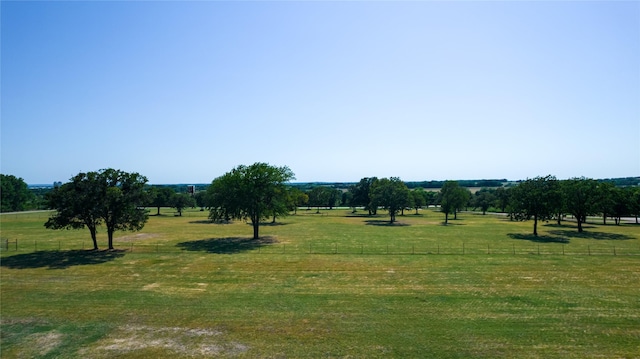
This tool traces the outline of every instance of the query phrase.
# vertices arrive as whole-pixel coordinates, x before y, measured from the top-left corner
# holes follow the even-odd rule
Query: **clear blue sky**
[[[88,2],[1,2],[1,173],[16,175],[31,184],[65,181],[77,173],[110,167],[145,174],[151,183],[207,183],[240,164],[259,162],[290,166],[299,181],[357,181],[363,177],[399,177],[404,180],[505,178],[514,180],[540,176],[608,178],[640,175],[640,1],[518,1],[456,2],[433,1],[381,2],[300,1]]]

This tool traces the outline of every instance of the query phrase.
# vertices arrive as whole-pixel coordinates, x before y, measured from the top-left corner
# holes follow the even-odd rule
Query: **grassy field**
[[[532,222],[512,222],[501,216],[464,213],[445,227],[442,214],[426,210],[416,216],[410,211],[391,227],[385,216],[369,217],[346,210],[323,211],[317,215],[314,208],[261,227],[262,240],[250,241],[252,230],[246,223],[213,224],[206,221],[206,212],[190,211],[178,218],[169,210],[151,218],[141,233],[118,233],[115,252],[91,252],[88,231],[53,231],[43,228],[47,213],[0,215],[2,239],[9,239],[9,248],[2,248],[0,272],[1,358],[97,358],[288,357],[408,358],[415,357],[460,358],[640,358],[640,227],[632,224],[604,226],[593,220],[579,236],[573,223],[540,225],[538,238],[531,236]],[[98,236],[104,247],[105,233]]]

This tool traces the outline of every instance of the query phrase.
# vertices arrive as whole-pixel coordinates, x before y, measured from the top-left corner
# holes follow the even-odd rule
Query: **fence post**
[[[513,248],[513,255],[515,255],[515,244],[512,244]]]
[[[490,246],[488,243],[487,248],[487,253],[489,256],[490,252]]]

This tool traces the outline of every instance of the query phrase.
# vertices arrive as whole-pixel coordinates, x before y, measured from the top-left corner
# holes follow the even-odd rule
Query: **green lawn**
[[[533,222],[511,222],[500,216],[463,213],[446,227],[441,213],[426,211],[417,216],[410,211],[391,227],[385,216],[365,217],[363,212],[299,210],[298,214],[261,227],[261,241],[251,241],[252,227],[244,223],[212,224],[206,220],[206,212],[189,211],[179,218],[167,209],[163,216],[152,216],[141,233],[118,233],[115,252],[91,252],[88,231],[53,231],[43,228],[47,213],[0,215],[2,236],[11,243],[1,254],[1,358],[41,357],[45,358],[250,357],[336,357],[541,358],[640,358],[640,227],[633,224],[603,226],[593,221],[580,236],[572,223],[540,225],[538,238],[531,236]],[[100,244],[104,247],[107,235],[99,233]]]

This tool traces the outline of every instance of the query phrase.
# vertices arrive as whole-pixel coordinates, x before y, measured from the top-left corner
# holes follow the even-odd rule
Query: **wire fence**
[[[288,244],[284,243],[267,243],[242,239],[234,241],[215,240],[174,243],[149,242],[141,243],[115,243],[115,250],[131,253],[151,253],[176,254],[192,252],[199,252],[228,255],[232,254],[249,253],[263,255],[391,255],[399,256],[420,255],[544,255],[569,256],[640,256],[640,247],[592,245],[581,246],[536,244],[530,245],[503,245],[489,244],[483,245],[462,243],[458,246],[454,245],[379,245],[328,243]],[[94,247],[90,241],[84,242],[80,245],[61,241],[54,242],[50,241],[42,242],[37,241],[0,239],[0,251],[18,253],[45,251],[89,251]]]

